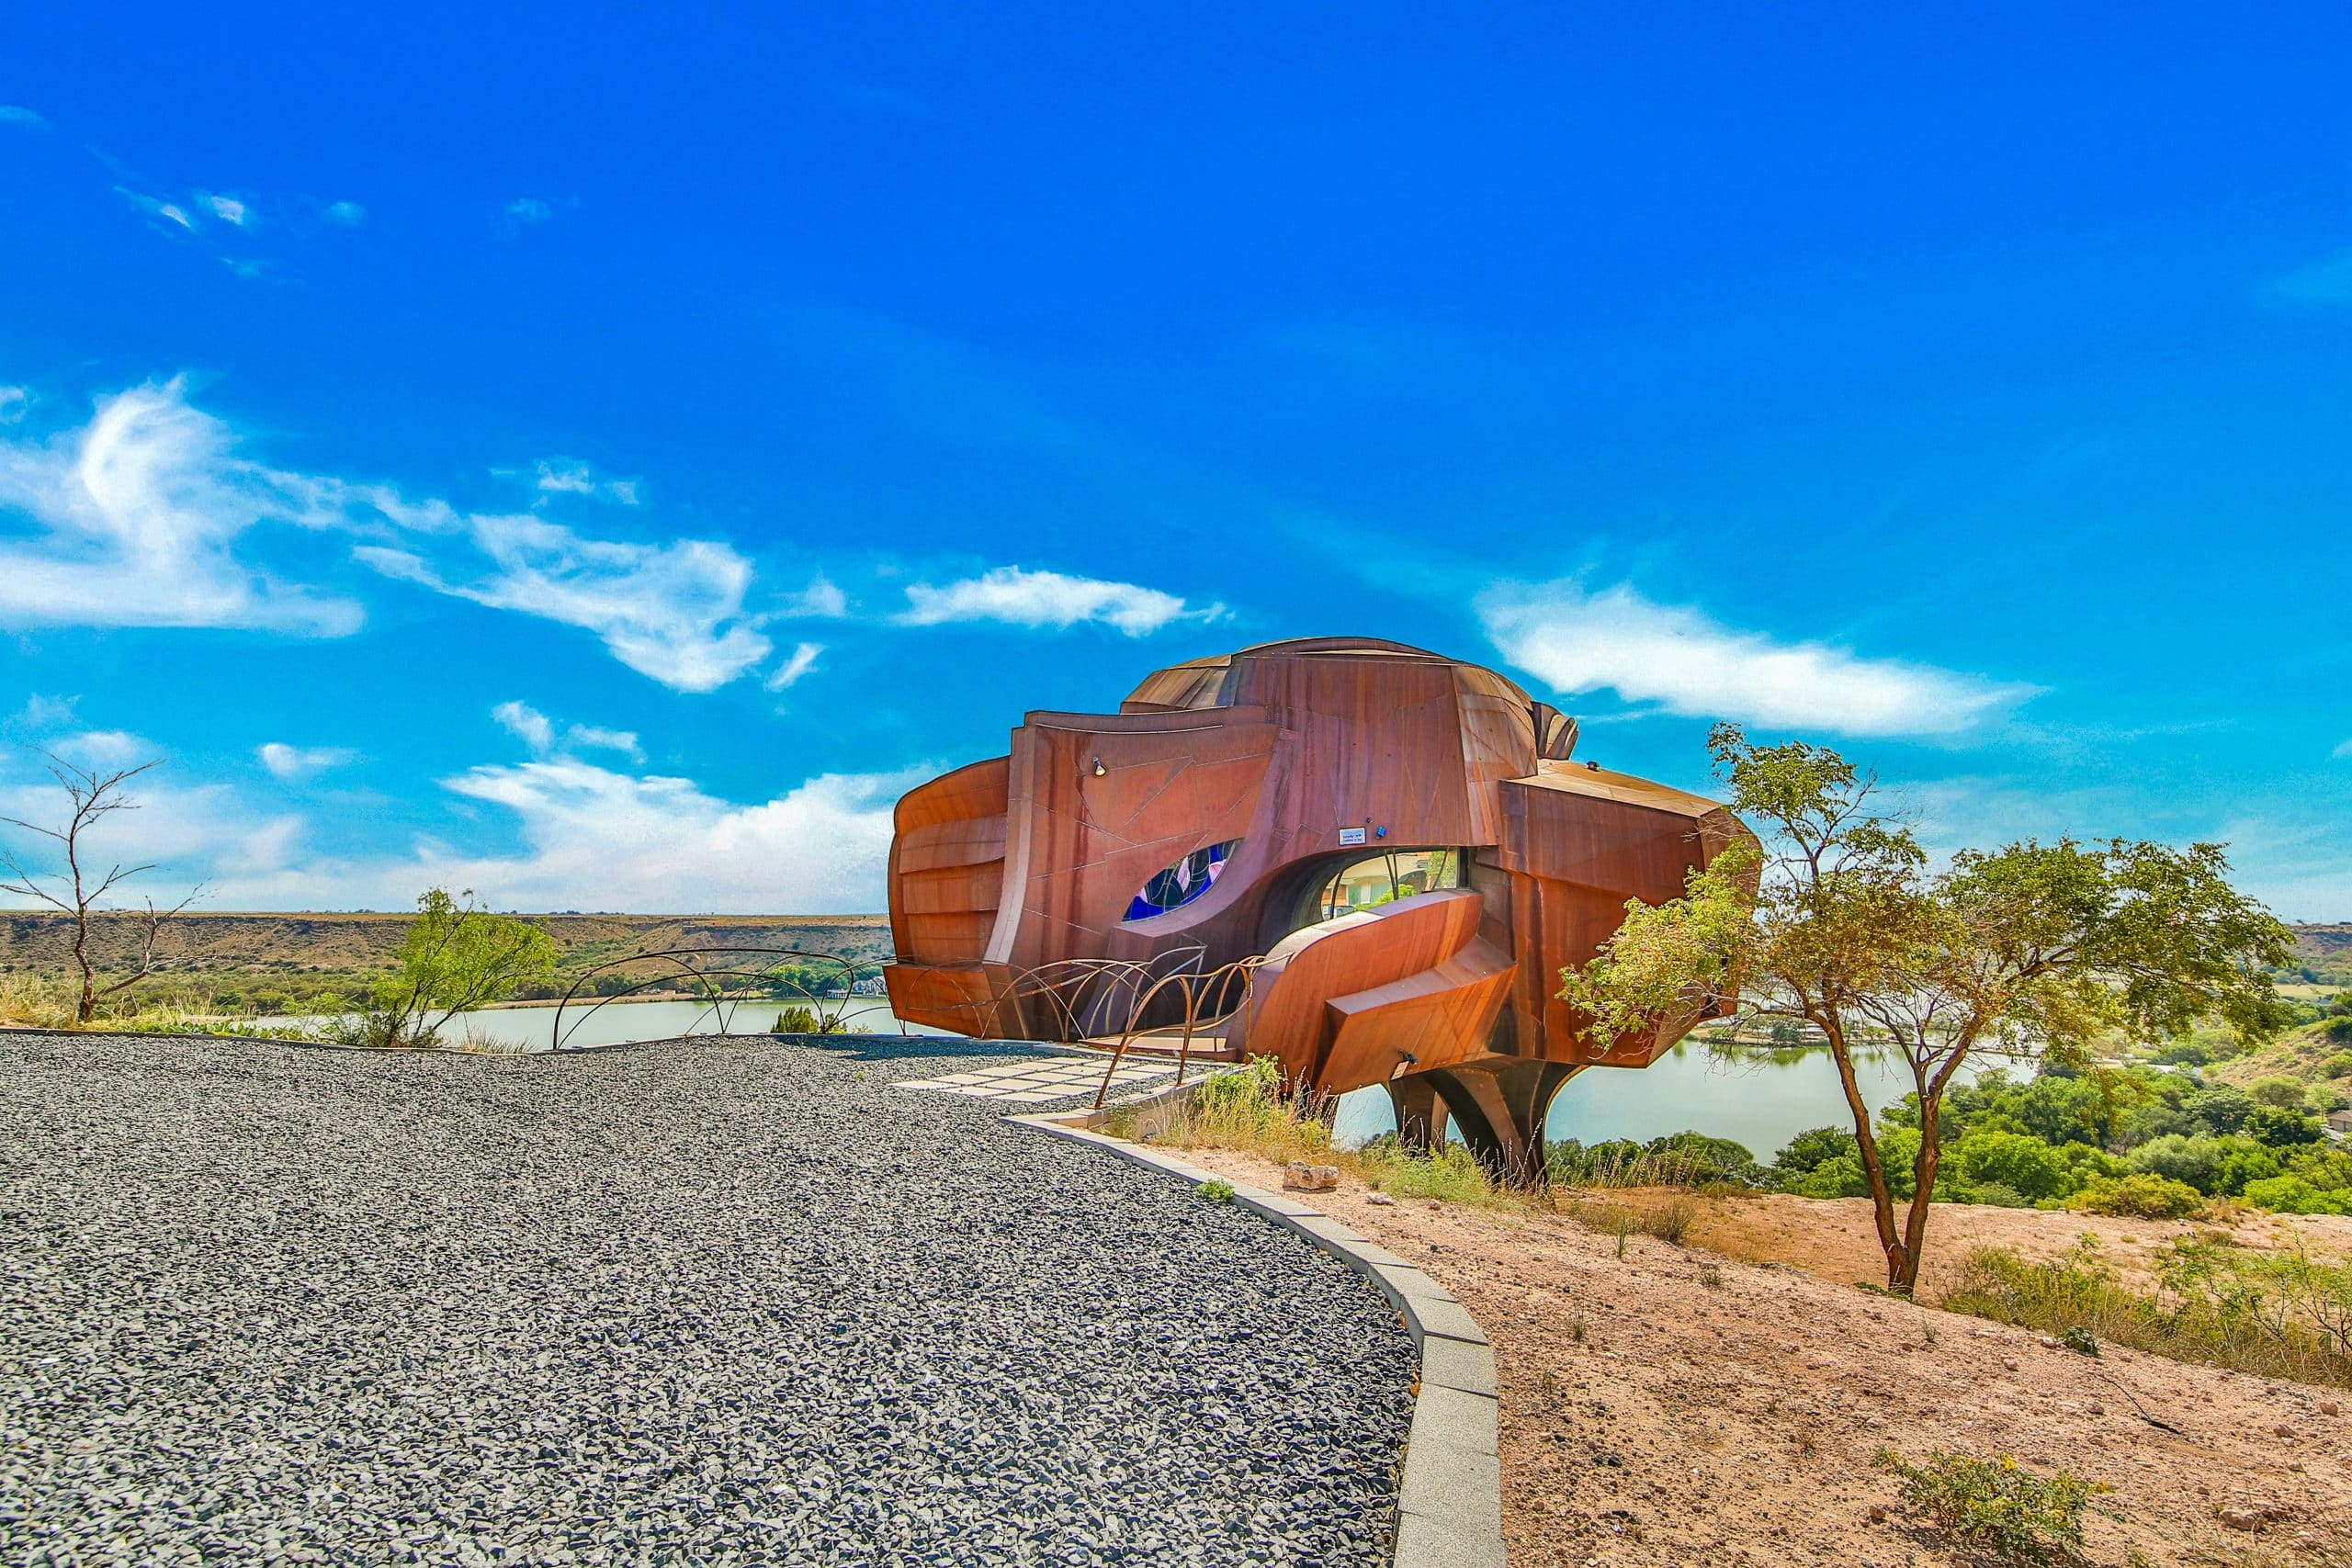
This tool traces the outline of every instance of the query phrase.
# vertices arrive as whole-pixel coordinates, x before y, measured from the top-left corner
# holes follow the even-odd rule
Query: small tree
[[[437,886],[419,898],[419,913],[405,934],[394,974],[375,985],[372,1008],[341,1031],[352,1042],[384,1046],[419,1046],[434,1044],[440,1030],[453,1015],[507,997],[523,985],[552,975],[556,958],[555,943],[541,929],[514,917],[495,914],[474,904],[470,889],[454,897]]]
[[[2230,886],[2222,849],[2199,843],[2184,852],[2148,842],[2018,842],[1992,853],[1962,851],[1938,874],[1907,826],[1876,808],[1874,782],[1833,750],[1799,742],[1759,748],[1728,724],[1712,732],[1709,748],[1731,786],[1733,808],[1763,835],[1760,846],[1737,845],[1688,878],[1684,896],[1656,908],[1632,903],[1614,940],[1584,968],[1565,971],[1562,996],[1592,1015],[1589,1035],[1602,1042],[1687,1012],[1693,1003],[1734,998],[1744,1015],[1804,1021],[1824,1033],[1851,1116],[1891,1290],[1908,1294],[1917,1283],[1939,1155],[1941,1100],[1963,1063],[1979,1048],[2080,1059],[2093,1042],[2118,1035],[2147,1043],[2217,1018],[2250,1039],[2277,1033],[2292,1017],[2267,976],[2292,950],[2287,928]],[[1855,1066],[1858,1055],[1875,1046],[1894,1051],[1907,1066],[1917,1098],[1919,1139],[1907,1182],[1892,1183]],[[1896,1187],[1909,1188],[1908,1210],[1897,1218]]]
[[[157,946],[164,925],[199,896],[200,885],[176,904],[162,908],[147,898],[135,967],[129,974],[102,986],[96,979],[96,964],[90,953],[91,918],[104,897],[121,883],[153,868],[153,863],[125,866],[117,862],[102,874],[85,864],[87,836],[95,826],[117,812],[138,808],[122,788],[129,781],[160,764],[155,760],[112,773],[99,773],[44,750],[39,751],[73,807],[63,827],[51,828],[11,817],[0,821],[55,841],[62,852],[65,871],[53,874],[29,873],[13,852],[0,852],[0,864],[11,880],[0,881],[0,890],[31,898],[63,914],[72,922],[73,955],[81,976],[75,1021],[85,1026],[94,1021],[98,1002],[127,988],[159,967]]]

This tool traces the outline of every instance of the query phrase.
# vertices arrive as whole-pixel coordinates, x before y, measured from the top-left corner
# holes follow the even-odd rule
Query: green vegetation
[[[94,1023],[107,1028],[109,1012],[133,1012],[163,1003],[206,1021],[345,1012],[394,974],[411,916],[370,913],[213,913],[177,914],[164,927],[150,974],[99,1004]],[[514,1001],[547,1000],[563,996],[576,977],[595,965],[641,952],[684,946],[792,947],[841,953],[871,973],[890,953],[887,923],[876,918],[668,917],[557,913],[526,917],[554,940],[560,955],[556,972],[516,987]],[[41,979],[74,971],[74,922],[62,913],[0,910],[0,981]],[[86,950],[99,970],[120,975],[139,968],[149,932],[145,912],[91,910]],[[841,970],[832,964],[786,961],[761,982],[736,987],[781,1002],[809,1002],[841,994]],[[661,976],[684,989],[673,965],[650,960],[616,966],[591,977],[583,995],[606,998]],[[26,1023],[41,1021],[2,1010],[0,1016]]]
[[[1329,1100],[1285,1095],[1276,1060],[1257,1055],[1245,1066],[1203,1079],[1175,1120],[1153,1140],[1171,1146],[1243,1149],[1285,1164],[1295,1160],[1336,1165],[1354,1180],[1400,1199],[1424,1199],[1478,1207],[1559,1212],[1621,1238],[1636,1230],[1679,1246],[1700,1209],[1687,1191],[1634,1193],[1620,1190],[1710,1182],[1696,1174],[1711,1168],[1690,1152],[1702,1148],[1751,1168],[1754,1163],[1740,1145],[1688,1133],[1647,1145],[1557,1145],[1567,1164],[1585,1158],[1581,1181],[1524,1188],[1497,1183],[1465,1146],[1454,1142],[1427,1153],[1405,1148],[1390,1134],[1353,1150],[1336,1148],[1331,1140]],[[1103,1129],[1116,1137],[1136,1135],[1135,1113],[1114,1111]],[[1576,1188],[1606,1189],[1606,1196],[1590,1197]]]
[[[1225,1203],[1235,1201],[1236,1192],[1232,1183],[1222,1179],[1213,1178],[1199,1184],[1196,1190],[1197,1195],[1207,1201]]]
[[[2064,1470],[2045,1478],[2022,1469],[2007,1453],[1982,1459],[1934,1450],[1915,1466],[1889,1450],[1881,1450],[1874,1463],[1897,1474],[1904,1501],[1928,1517],[1938,1530],[2006,1565],[2079,1562],[2084,1550],[2083,1516],[2091,1498],[2112,1490],[2103,1483],[2084,1481]]]
[[[2315,1261],[2300,1247],[2273,1252],[2239,1247],[2222,1241],[2182,1238],[2157,1258],[2158,1289],[2139,1292],[2121,1280],[2087,1234],[2072,1249],[2052,1258],[2031,1262],[2006,1249],[1979,1247],[1968,1255],[1959,1281],[1940,1303],[1943,1307],[2061,1336],[2080,1335],[2174,1359],[2206,1362],[2257,1375],[2352,1386],[2352,1264]]]
[[[2076,1063],[2120,1040],[2153,1046],[2211,1021],[2249,1041],[2270,1037],[2293,1020],[2269,976],[2294,954],[2288,929],[2233,888],[2218,845],[2178,850],[2150,842],[2020,842],[1989,852],[1963,850],[1938,874],[1908,825],[1877,808],[1874,781],[1832,750],[1802,743],[1758,747],[1726,724],[1709,741],[1736,811],[1765,840],[1736,841],[1688,878],[1684,895],[1656,907],[1631,900],[1612,941],[1585,967],[1563,972],[1561,997],[1592,1018],[1587,1034],[1601,1044],[1687,1021],[1732,1002],[1747,1020],[1780,1020],[1818,1030],[1836,1061],[1855,1133],[1851,1164],[1871,1205],[1891,1291],[1909,1294],[1917,1280],[1945,1150],[1943,1100],[1970,1055],[1987,1047]],[[1895,1051],[1911,1071],[1916,1126],[1908,1138],[1883,1139],[1862,1096],[1854,1060],[1871,1048]],[[2065,1186],[2065,1176],[2024,1145],[1979,1147],[1974,1184],[2008,1193]]]
[[[338,1043],[379,1047],[432,1046],[451,1016],[506,998],[521,986],[553,972],[555,946],[544,931],[518,918],[492,913],[475,905],[469,889],[455,898],[439,887],[420,897],[418,912],[399,952],[397,972],[376,986],[369,1008],[331,1024],[330,1033]]]
[[[1948,1090],[1937,1127],[1941,1150],[1934,1165],[1935,1199],[2164,1219],[2192,1214],[2213,1200],[2233,1199],[2278,1213],[2352,1213],[2352,1153],[2326,1140],[2318,1111],[2333,1097],[2276,1079],[2262,1086],[2262,1096],[2196,1076],[2147,1066],[2074,1068],[2053,1061],[2029,1082],[1997,1070]],[[1869,1186],[1852,1134],[1823,1127],[1799,1134],[1751,1183],[1817,1198],[1868,1196]],[[1884,1111],[1872,1128],[1896,1197],[1909,1199],[1922,1119],[1915,1094]],[[1727,1166],[1724,1179],[1741,1179]]]

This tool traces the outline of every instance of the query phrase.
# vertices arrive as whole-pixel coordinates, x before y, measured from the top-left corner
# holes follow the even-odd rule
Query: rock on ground
[[[709,1038],[577,1057],[365,1055],[250,1043],[14,1035],[0,1047],[0,1560],[14,1563],[259,1562],[648,1563],[1371,1563],[1383,1561],[1414,1363],[1394,1314],[1370,1285],[1302,1240],[1093,1149],[1005,1124],[988,1103],[892,1084],[1007,1058],[935,1040],[820,1045]]]

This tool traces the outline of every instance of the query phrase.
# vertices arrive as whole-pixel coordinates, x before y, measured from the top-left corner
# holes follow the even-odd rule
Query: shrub
[[[2187,1217],[2198,1212],[2205,1202],[2204,1195],[2187,1183],[2153,1174],[2140,1173],[2119,1178],[2094,1178],[2066,1201],[2067,1208],[2094,1214],[2156,1219]]]
[[[2352,1190],[2316,1189],[2300,1176],[2286,1175],[2246,1182],[2242,1194],[2245,1201],[2261,1210],[2295,1214],[2352,1214]]]
[[[2256,1102],[2245,1092],[2228,1085],[2213,1085],[2183,1097],[2181,1111],[2209,1133],[2218,1135],[2241,1131],[2256,1107]]]
[[[1235,1201],[1236,1193],[1234,1187],[1229,1181],[1216,1177],[1201,1183],[1196,1189],[1197,1195],[1209,1201],[1230,1203]]]
[[[2222,1137],[2170,1134],[2151,1140],[2132,1152],[2129,1160],[2136,1170],[2183,1182],[2209,1195],[2225,1195],[2236,1191],[2246,1181],[2280,1174],[2276,1156],[2265,1146],[2240,1134]]]
[[[1368,1185],[1395,1196],[1473,1203],[1491,1201],[1497,1194],[1492,1181],[1467,1147],[1458,1143],[1451,1143],[1426,1155],[1400,1149],[1392,1144],[1358,1152]]]
[[[1981,1459],[1935,1450],[1916,1466],[1883,1449],[1874,1462],[1898,1475],[1904,1501],[1928,1515],[1939,1530],[2006,1564],[2033,1564],[2080,1561],[2083,1549],[2083,1514],[2090,1498],[2111,1490],[2103,1483],[2083,1481],[2065,1470],[2045,1478],[2020,1468],[2007,1453]]]
[[[1856,1154],[1857,1139],[1851,1132],[1831,1127],[1824,1127],[1800,1132],[1778,1154],[1773,1163],[1773,1170],[1784,1179],[1803,1175],[1837,1157]]]
[[[2078,1328],[2092,1338],[2178,1359],[2209,1363],[2260,1376],[2352,1385],[2352,1266],[2314,1262],[2300,1251],[2270,1253],[2183,1239],[2155,1259],[2161,1287],[2156,1292],[2139,1292],[2120,1282],[2100,1254],[2095,1236],[2085,1235],[2067,1253],[2031,1262],[2005,1248],[1977,1247],[1966,1257],[1959,1281],[1941,1306],[2061,1337]]]
[[[2034,1201],[2015,1189],[2000,1183],[1979,1183],[1973,1187],[1968,1201],[1983,1205],[2017,1209],[2027,1209],[2034,1207]]]
[[[2265,1105],[2256,1107],[2247,1119],[2245,1127],[2245,1134],[2271,1146],[2290,1146],[2317,1142],[2325,1134],[2317,1118],[2305,1114],[2299,1100],[2297,1108],[2290,1110]]]
[[[769,1032],[775,1035],[823,1033],[822,1022],[813,1009],[799,1003],[784,1008],[778,1012]]]
[[[2322,1077],[2332,1079],[2336,1078],[2352,1077],[2352,1051],[2334,1053],[2319,1065],[2318,1070]],[[2352,1025],[2352,1018],[2347,1018],[2342,1021]],[[2352,1029],[2347,1029],[2345,1032],[2352,1035]]]
[[[2246,1087],[2248,1096],[2261,1105],[2301,1111],[2304,1099],[2304,1088],[2298,1080],[2281,1076],[2269,1076],[2257,1080]]]
[[[1160,1140],[1173,1145],[1250,1149],[1282,1161],[1325,1157],[1330,1151],[1330,1128],[1320,1113],[1324,1106],[1284,1095],[1280,1063],[1274,1058],[1254,1055],[1244,1067],[1214,1073],[1201,1081]]]
[[[1744,1145],[1687,1130],[1643,1144],[1622,1139],[1589,1145],[1566,1139],[1545,1146],[1544,1179],[1553,1185],[1583,1187],[1759,1185],[1765,1175]]]
[[[1958,1175],[1974,1186],[1989,1183],[2007,1187],[2029,1199],[2060,1197],[2073,1190],[2077,1182],[2061,1151],[2031,1134],[1996,1131],[1972,1131],[1947,1148],[1944,1156]]]
[[[436,886],[419,898],[419,914],[409,927],[393,972],[375,986],[372,1006],[363,1013],[334,1022],[328,1032],[342,1043],[379,1046],[431,1046],[437,1042],[438,1031],[455,1014],[505,998],[525,983],[546,978],[553,972],[556,948],[545,932],[523,919],[493,913],[473,903],[470,890],[455,898]]]

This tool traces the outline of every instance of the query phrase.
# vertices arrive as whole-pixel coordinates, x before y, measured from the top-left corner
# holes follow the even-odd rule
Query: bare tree
[[[65,792],[74,809],[63,828],[50,828],[15,818],[0,817],[0,821],[52,840],[62,848],[65,865],[63,873],[38,874],[28,871],[12,852],[0,852],[0,865],[13,880],[0,881],[0,891],[25,896],[65,914],[73,922],[74,955],[82,977],[75,1018],[85,1025],[94,1021],[98,1000],[125,989],[158,968],[157,942],[165,923],[185,909],[201,891],[200,886],[175,905],[163,908],[147,898],[138,960],[131,973],[101,987],[89,949],[91,915],[101,900],[119,885],[154,867],[153,863],[130,865],[112,864],[101,874],[84,864],[85,837],[93,827],[113,813],[138,807],[122,791],[127,782],[160,764],[158,760],[105,774],[41,750],[51,774]]]

